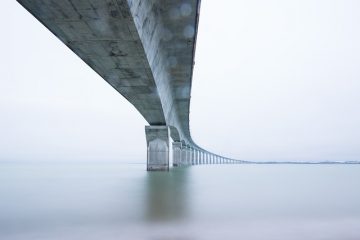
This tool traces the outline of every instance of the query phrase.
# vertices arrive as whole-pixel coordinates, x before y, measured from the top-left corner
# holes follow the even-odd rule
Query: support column
[[[189,165],[192,165],[193,163],[193,149],[189,146],[188,150],[189,148]]]
[[[172,143],[173,149],[173,165],[174,167],[179,166],[181,165],[182,155],[182,143],[180,142],[174,142]]]
[[[196,162],[195,160],[196,164],[197,165],[201,164],[199,163],[200,161],[199,150],[196,149],[195,152],[195,156]]]
[[[182,166],[186,165],[186,144],[185,146],[182,142],[181,144],[181,154],[180,165]]]
[[[169,171],[170,153],[170,130],[168,126],[145,126],[145,130],[147,145],[147,171]]]
[[[195,152],[194,148],[191,147],[191,165],[195,165]]]
[[[190,165],[191,163],[191,151],[190,146],[187,145],[186,148],[186,165]]]

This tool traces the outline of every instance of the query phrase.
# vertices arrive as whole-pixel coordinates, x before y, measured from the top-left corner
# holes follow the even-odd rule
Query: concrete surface
[[[190,101],[195,49],[200,7],[200,0],[184,1],[180,0],[56,0],[19,0],[17,1],[45,26],[137,109],[151,126],[162,126],[158,129],[146,126],[146,135],[148,147],[148,169],[168,169],[169,163],[169,149],[174,148],[174,166],[197,164],[201,163],[198,152],[211,154],[194,143],[191,137],[189,127]],[[173,145],[169,145],[170,138],[163,137],[168,130],[172,140],[178,143]],[[158,162],[154,160],[155,155],[159,158]],[[178,142],[182,142],[180,151]],[[155,131],[160,136],[154,137]],[[211,162],[215,161],[212,157]]]

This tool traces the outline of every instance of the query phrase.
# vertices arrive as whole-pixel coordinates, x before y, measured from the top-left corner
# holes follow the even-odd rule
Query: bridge
[[[175,166],[205,164],[241,163],[241,161],[221,156],[207,151],[196,144],[191,137],[189,125],[191,90],[196,40],[199,18],[200,0],[52,0],[16,0],[68,47],[135,107],[150,125],[145,127],[147,147],[147,170],[168,170],[171,165]]]

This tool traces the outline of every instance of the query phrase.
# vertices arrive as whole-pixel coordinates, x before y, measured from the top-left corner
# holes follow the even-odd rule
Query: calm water
[[[15,239],[37,240],[60,239],[102,239],[191,240],[204,239],[287,240],[295,239],[308,240],[360,240],[360,165],[209,165],[175,169],[166,173],[149,173],[145,171],[145,165],[106,163],[84,163],[80,164],[64,163],[18,164],[2,163],[0,167],[0,239],[10,240]]]

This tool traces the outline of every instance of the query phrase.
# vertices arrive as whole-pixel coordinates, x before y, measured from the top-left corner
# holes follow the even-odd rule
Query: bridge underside
[[[87,64],[132,104],[142,115],[150,125],[146,130],[146,135],[148,148],[148,170],[168,170],[172,158],[175,166],[181,165],[225,161],[225,158],[212,154],[200,148],[192,141],[189,129],[189,117],[190,97],[196,38],[199,13],[200,0],[183,1],[178,0],[30,0],[17,0],[21,4]],[[215,157],[208,159],[207,155]]]

